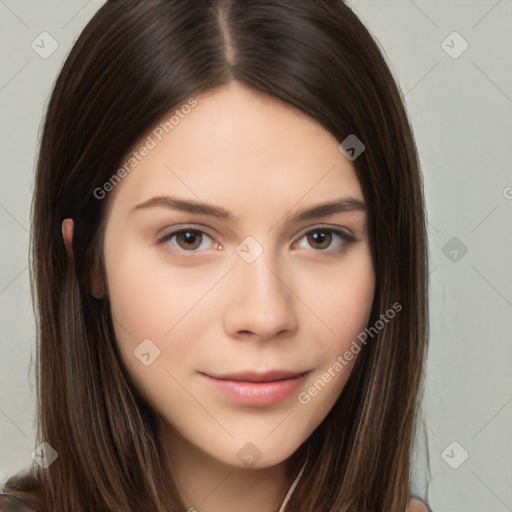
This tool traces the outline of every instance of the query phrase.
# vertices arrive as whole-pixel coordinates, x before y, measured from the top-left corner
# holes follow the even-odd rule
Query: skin
[[[120,354],[135,384],[157,413],[159,433],[185,505],[200,512],[256,512],[277,510],[305,454],[299,449],[332,408],[343,389],[357,355],[306,405],[299,403],[297,394],[313,386],[366,327],[376,286],[364,209],[347,211],[299,222],[293,219],[299,211],[344,197],[365,202],[353,165],[338,149],[339,141],[316,122],[288,105],[234,83],[196,98],[199,104],[110,192],[111,207],[106,223],[103,258],[108,282],[102,284],[97,267],[92,273],[91,291],[95,295],[109,297]],[[223,374],[247,369],[309,371],[303,386],[289,398],[270,406],[238,405],[216,388],[200,373]],[[233,212],[234,221],[158,206],[134,208],[152,198],[168,195],[221,206]],[[133,353],[144,339],[151,339],[161,354],[147,367]],[[248,237],[253,237],[264,251],[249,264],[235,250]],[[250,441],[261,457],[252,468],[243,463],[236,454]],[[162,237],[187,227],[202,230],[189,247],[183,234],[161,242]],[[354,241],[346,241],[331,231],[318,242],[310,235],[328,227],[349,234]],[[69,245],[72,237],[72,221],[63,222],[63,237]]]

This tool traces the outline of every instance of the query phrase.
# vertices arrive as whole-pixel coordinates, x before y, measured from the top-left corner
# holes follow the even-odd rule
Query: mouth
[[[303,385],[310,371],[299,372],[283,370],[273,370],[265,372],[246,371],[229,374],[215,375],[200,372],[206,381],[208,383],[230,400],[242,405],[261,407],[273,405],[281,402],[287,399]]]
[[[205,374],[210,377],[219,380],[223,380],[254,383],[266,383],[294,379],[295,379],[310,372],[308,371],[297,372],[284,370],[272,370],[264,372],[249,371],[247,371],[221,375],[209,374]]]

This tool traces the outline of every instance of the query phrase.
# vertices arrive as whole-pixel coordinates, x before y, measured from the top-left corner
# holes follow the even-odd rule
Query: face
[[[110,193],[111,204],[104,235],[104,262],[107,279],[106,285],[120,354],[133,380],[156,413],[163,436],[171,442],[233,466],[269,467],[288,459],[326,417],[342,391],[357,356],[353,342],[367,324],[374,292],[374,276],[363,196],[353,165],[338,149],[339,141],[313,120],[281,102],[234,83],[196,98],[197,105],[184,111],[169,133],[157,128],[141,138],[138,163]],[[338,206],[317,209],[328,202]]]

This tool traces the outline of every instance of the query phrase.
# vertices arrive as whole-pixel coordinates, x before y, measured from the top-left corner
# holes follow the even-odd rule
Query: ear
[[[89,269],[89,273],[87,285],[90,294],[96,298],[99,299],[103,298],[105,294],[99,261],[95,258],[86,258]],[[63,219],[62,226],[61,225],[63,239],[67,249],[70,252],[74,251],[72,243],[73,239],[74,221],[70,218]]]
[[[74,224],[72,218],[67,218],[63,220],[61,227],[63,239],[65,244],[68,251],[72,252],[72,248],[73,230]]]

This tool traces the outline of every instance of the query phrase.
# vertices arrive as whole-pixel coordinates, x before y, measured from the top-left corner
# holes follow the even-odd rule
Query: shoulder
[[[418,499],[414,498],[409,501],[409,503],[406,512],[430,512],[426,505]]]
[[[13,494],[5,493],[0,493],[0,512],[15,512],[13,511],[22,512],[38,512],[25,502]]]

